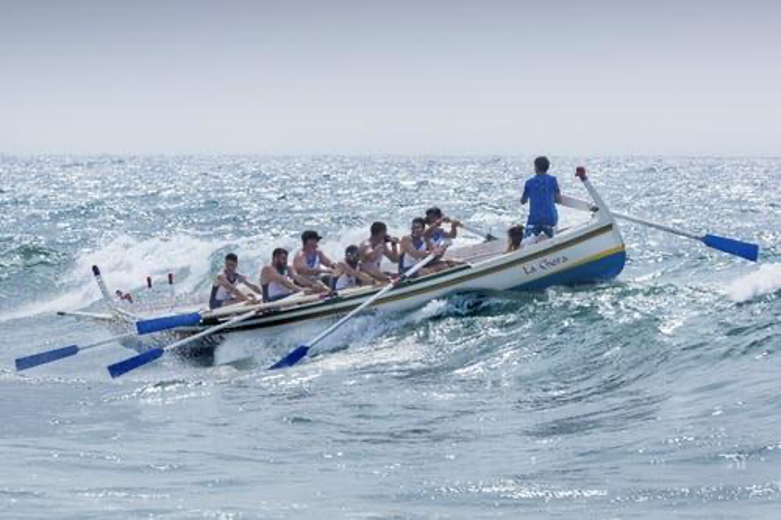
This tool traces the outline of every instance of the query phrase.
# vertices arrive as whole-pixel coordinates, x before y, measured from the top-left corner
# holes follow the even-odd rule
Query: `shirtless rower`
[[[424,258],[431,252],[435,252],[438,254],[444,254],[444,249],[438,246],[430,248],[424,236],[425,235],[426,223],[425,219],[419,217],[412,220],[410,234],[402,237],[400,245],[401,252],[399,266],[399,275],[403,274]],[[425,275],[436,271],[424,266],[415,275]]]
[[[330,288],[323,280],[323,276],[332,276],[332,270],[336,265],[329,259],[327,255],[318,248],[318,244],[322,237],[315,231],[311,230],[307,230],[301,235],[302,247],[295,255],[293,261],[293,271],[294,275],[298,275],[296,282],[301,285],[310,288],[315,292],[330,292]]]
[[[249,300],[253,301],[256,299],[253,293],[246,294],[238,289],[238,285],[244,284],[257,294],[262,294],[262,289],[249,281],[246,277],[237,272],[238,264],[238,259],[237,255],[233,253],[228,253],[225,258],[225,264],[223,272],[216,276],[212,286],[209,303],[210,309],[215,309],[227,305]]]
[[[353,287],[371,285],[375,283],[375,280],[367,274],[361,271],[361,265],[358,245],[351,245],[346,248],[344,260],[338,263],[334,271],[334,290],[339,291]]]
[[[288,261],[288,251],[282,248],[276,248],[272,254],[272,263],[263,267],[260,274],[260,281],[262,289],[263,298],[265,302],[272,302],[281,299],[304,289],[295,283],[293,277]]]
[[[386,223],[380,222],[375,222],[371,225],[370,232],[370,237],[360,245],[359,252],[362,270],[374,279],[384,283],[391,281],[391,276],[381,270],[381,265],[383,256],[394,263],[399,263],[399,253],[398,246],[399,240],[388,235]]]

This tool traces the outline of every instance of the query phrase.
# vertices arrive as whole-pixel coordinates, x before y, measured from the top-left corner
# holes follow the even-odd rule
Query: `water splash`
[[[760,265],[759,269],[732,282],[725,289],[725,293],[733,300],[737,302],[745,302],[760,296],[771,294],[781,290],[781,263]]]

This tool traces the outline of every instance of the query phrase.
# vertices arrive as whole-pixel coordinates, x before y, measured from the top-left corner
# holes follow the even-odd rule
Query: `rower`
[[[237,272],[238,264],[238,257],[235,253],[230,253],[225,256],[225,263],[223,272],[216,276],[212,286],[209,303],[210,309],[215,309],[223,306],[245,301],[253,301],[256,299],[254,293],[246,294],[238,289],[238,284],[244,284],[257,294],[262,294],[262,289],[249,281],[246,277]]]
[[[399,240],[388,235],[386,223],[381,222],[374,222],[371,226],[369,239],[363,242],[359,248],[359,252],[362,270],[374,279],[384,283],[391,281],[390,273],[386,273],[381,270],[381,264],[384,257],[394,263],[399,263],[399,252],[398,248]]]
[[[286,297],[294,293],[302,291],[302,289],[294,282],[291,270],[288,264],[288,250],[281,248],[276,248],[272,254],[272,261],[271,265],[264,266],[261,270],[260,276],[263,298],[265,302],[272,302]]]
[[[399,274],[402,275],[429,254],[429,245],[424,237],[426,228],[426,223],[425,219],[419,217],[412,220],[410,234],[401,238],[400,247],[401,252],[399,264]],[[425,275],[435,271],[428,267],[424,267],[418,271],[415,275]],[[436,245],[432,251],[442,249],[442,254],[445,250]]]
[[[338,263],[334,272],[334,290],[339,291],[350,288],[359,286],[370,285],[374,284],[374,279],[365,273],[361,271],[361,265],[358,245],[351,245],[346,248],[344,260]]]
[[[531,203],[525,231],[525,237],[536,237],[543,240],[542,234],[551,239],[555,233],[555,228],[558,222],[558,214],[554,203],[561,203],[561,194],[556,177],[547,173],[550,166],[550,161],[542,155],[534,160],[535,176],[526,181],[521,201],[522,204]]]
[[[454,240],[457,236],[457,228],[461,225],[459,221],[443,215],[442,209],[436,207],[432,207],[426,210],[426,216],[425,221],[428,226],[426,233],[426,239],[430,241],[433,246],[440,246],[444,245],[446,240]],[[445,223],[450,223],[450,230],[446,232],[441,226]]]
[[[522,247],[522,243],[524,236],[525,231],[523,225],[516,225],[509,228],[507,232],[508,240],[508,245],[506,253],[508,253],[516,251]]]
[[[296,282],[317,292],[330,292],[328,284],[324,283],[324,276],[332,276],[332,269],[336,265],[318,247],[321,238],[317,232],[312,230],[307,230],[301,235],[302,247],[295,255],[293,261],[293,273],[298,276]]]

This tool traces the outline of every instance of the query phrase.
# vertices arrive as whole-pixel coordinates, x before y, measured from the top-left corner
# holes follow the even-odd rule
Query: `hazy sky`
[[[315,1],[72,1],[0,0],[0,152],[238,153],[563,154],[646,154],[781,155],[781,1],[630,0],[618,1]]]

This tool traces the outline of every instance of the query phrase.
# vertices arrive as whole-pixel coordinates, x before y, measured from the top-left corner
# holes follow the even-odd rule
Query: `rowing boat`
[[[570,285],[603,281],[616,277],[623,269],[626,257],[624,243],[618,227],[610,212],[594,188],[587,185],[595,204],[590,207],[591,218],[585,223],[568,228],[551,238],[508,253],[502,240],[459,248],[449,252],[447,258],[459,261],[458,265],[443,271],[406,280],[393,291],[378,299],[371,307],[378,313],[396,313],[421,307],[432,300],[462,293],[493,293],[507,291],[539,290],[555,285]],[[378,293],[382,287],[359,287],[342,291],[333,297],[325,298],[314,296],[291,296],[272,305],[257,305],[258,315],[221,330],[222,336],[236,332],[269,333],[274,334],[320,320],[335,319],[348,313]],[[200,310],[198,324],[176,328],[174,332],[181,337],[199,333],[208,328],[225,322],[253,309],[252,305],[238,304],[212,311]]]

